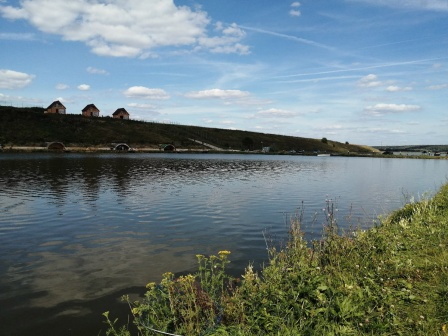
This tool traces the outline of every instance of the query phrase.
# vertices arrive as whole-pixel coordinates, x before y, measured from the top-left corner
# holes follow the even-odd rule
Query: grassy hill
[[[4,147],[13,146],[44,146],[48,142],[59,141],[64,143],[66,147],[77,146],[109,147],[111,143],[124,142],[135,148],[158,147],[159,144],[173,144],[179,148],[199,149],[204,147],[191,139],[213,145],[223,149],[246,150],[259,150],[263,147],[270,147],[272,151],[277,152],[294,150],[310,152],[317,151],[331,153],[345,153],[349,152],[366,153],[371,153],[374,149],[370,147],[337,142],[325,139],[314,139],[234,130],[149,122],[115,119],[109,117],[93,118],[87,118],[80,115],[68,115],[45,114],[43,108],[20,108],[5,106],[0,106],[0,142]]]
[[[403,145],[401,146],[375,146],[375,148],[380,150],[383,151],[388,150],[386,149],[396,152],[421,152],[425,151],[440,152],[448,152],[448,145]]]

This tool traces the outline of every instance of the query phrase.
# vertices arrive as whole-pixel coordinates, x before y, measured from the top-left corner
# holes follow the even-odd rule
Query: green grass
[[[292,221],[289,241],[283,248],[273,247],[269,248],[269,264],[257,273],[249,264],[240,280],[231,278],[225,271],[230,252],[221,250],[217,256],[198,256],[198,273],[177,278],[171,273],[164,274],[161,284],[149,283],[144,298],[136,302],[128,301],[134,325],[119,326],[120,322],[111,320],[108,313],[104,313],[108,327],[107,335],[157,335],[156,330],[181,335],[448,335],[448,183],[432,198],[409,204],[381,220],[381,224],[368,230],[345,233],[338,232],[338,225],[331,202],[326,208],[328,220],[322,240],[309,243],[304,240],[298,219]]]
[[[424,151],[439,152],[447,152],[448,150],[448,145],[404,145],[402,146],[374,146],[381,151],[385,151],[387,149],[391,150],[395,152],[420,152]]]
[[[309,152],[317,151],[332,153],[372,153],[373,148],[366,146],[359,146],[328,140],[325,144],[319,139],[315,139],[233,130],[172,124],[168,124],[116,119],[108,117],[100,118],[90,118],[69,114],[65,115],[45,114],[43,108],[20,108],[0,106],[0,143],[6,148],[10,146],[45,146],[46,142],[58,141],[64,143],[65,147],[76,146],[109,147],[111,143],[123,142],[135,148],[150,147],[158,148],[158,145],[171,143],[180,148],[203,149],[201,145],[189,139],[193,139],[213,145],[223,149],[242,150],[259,150],[263,147],[271,147],[272,151],[279,152],[293,150],[303,150]]]

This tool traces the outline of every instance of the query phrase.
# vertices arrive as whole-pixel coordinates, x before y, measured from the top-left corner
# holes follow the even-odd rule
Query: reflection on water
[[[1,154],[0,159],[0,315],[6,335],[34,335],[38,329],[61,334],[97,334],[101,326],[101,313],[106,310],[120,311],[122,306],[116,301],[120,294],[140,292],[148,281],[158,281],[165,271],[184,272],[194,270],[196,253],[209,254],[224,249],[231,250],[232,272],[239,275],[250,260],[259,266],[266,258],[263,230],[278,240],[285,239],[289,220],[297,211],[304,211],[306,237],[310,239],[319,238],[324,217],[322,210],[328,197],[337,203],[339,220],[350,217],[353,225],[370,226],[378,215],[401,206],[406,196],[437,190],[446,181],[448,161],[323,157],[254,156],[234,155],[123,154]]]

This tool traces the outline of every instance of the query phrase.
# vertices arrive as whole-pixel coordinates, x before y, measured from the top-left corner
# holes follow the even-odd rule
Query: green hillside
[[[448,152],[448,145],[406,145],[396,146],[390,145],[392,146],[376,146],[374,147],[381,151],[389,150],[395,152],[421,152],[425,151],[442,152]]]
[[[60,141],[67,147],[76,146],[109,147],[111,143],[124,142],[135,148],[157,148],[159,144],[173,144],[177,147],[194,149],[205,148],[196,141],[206,143],[223,149],[244,150],[259,150],[263,147],[270,147],[271,151],[278,152],[295,150],[309,152],[317,151],[331,153],[370,153],[375,149],[365,146],[360,146],[337,142],[325,139],[313,139],[243,131],[160,123],[115,119],[109,117],[89,118],[78,115],[68,115],[45,114],[43,108],[20,108],[5,106],[0,106],[0,142],[4,147],[13,146],[45,146],[47,142]]]

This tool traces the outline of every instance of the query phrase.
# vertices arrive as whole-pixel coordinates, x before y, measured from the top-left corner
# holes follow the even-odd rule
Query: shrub
[[[304,240],[298,217],[291,221],[289,241],[283,247],[270,246],[268,250],[269,263],[258,272],[249,264],[239,282],[225,273],[230,251],[221,251],[215,256],[197,255],[198,269],[196,274],[176,277],[171,273],[165,273],[160,284],[151,283],[146,286],[148,290],[142,301],[130,302],[128,297],[124,298],[129,304],[139,335],[153,335],[160,332],[188,335],[384,335],[446,335],[448,320],[448,254],[446,247],[448,240],[448,184],[431,200],[413,203],[394,213],[380,224],[367,231],[356,230],[346,233],[339,232],[334,203],[329,199],[325,209],[327,220],[324,224],[324,234],[321,240],[309,243]],[[116,327],[117,321],[109,320],[109,313],[105,313],[106,323],[110,326],[107,334],[119,336],[130,335],[129,327]]]

